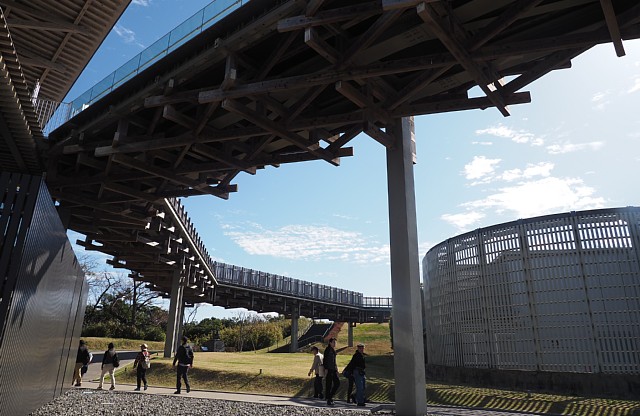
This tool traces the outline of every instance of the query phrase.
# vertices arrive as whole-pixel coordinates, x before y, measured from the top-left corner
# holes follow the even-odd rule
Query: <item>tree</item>
[[[134,337],[152,340],[163,340],[168,318],[168,313],[156,304],[160,295],[147,288],[144,282],[132,279],[122,273],[105,270],[98,270],[97,261],[90,256],[83,255],[79,258],[81,266],[85,272],[89,286],[89,295],[82,335],[87,336],[105,336],[130,338]]]

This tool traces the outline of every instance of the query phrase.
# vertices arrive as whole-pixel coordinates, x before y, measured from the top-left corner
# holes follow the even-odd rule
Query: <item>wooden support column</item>
[[[182,272],[181,268],[174,271],[171,293],[170,296],[170,303],[164,351],[164,357],[168,358],[172,357],[175,350],[178,336],[179,320],[181,320],[182,307],[183,303],[182,298],[183,291],[182,280]]]
[[[417,232],[412,148],[411,143],[411,122],[409,118],[396,119],[389,132],[394,136],[395,142],[393,148],[387,148],[387,162],[391,273],[392,284],[394,357],[396,414],[400,416],[409,416],[424,415],[427,411],[422,309],[420,293],[419,258]]]

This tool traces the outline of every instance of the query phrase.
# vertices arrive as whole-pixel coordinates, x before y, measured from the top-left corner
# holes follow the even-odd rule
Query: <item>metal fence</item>
[[[362,293],[355,292],[330,286],[313,283],[292,278],[268,273],[237,266],[216,262],[215,267],[215,272],[216,278],[219,282],[232,284],[240,286],[256,288],[266,292],[273,292],[339,304],[353,305],[358,307],[363,306],[363,297]]]
[[[452,238],[431,249],[423,259],[427,357],[430,364],[465,367],[588,373],[640,374],[640,208],[625,208],[575,212],[528,219],[481,229]]]

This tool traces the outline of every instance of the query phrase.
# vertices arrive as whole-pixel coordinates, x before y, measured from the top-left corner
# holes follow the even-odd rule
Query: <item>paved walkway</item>
[[[197,398],[257,403],[272,405],[306,406],[328,408],[324,400],[298,397],[289,397],[230,392],[208,391],[194,389],[189,393],[183,392],[180,396]],[[439,416],[514,416],[531,415],[531,413],[519,413],[439,406],[428,406],[428,414]],[[364,407],[358,407],[339,400],[331,409],[347,409],[357,411],[365,411],[375,413],[389,413],[393,408],[393,404],[385,404],[369,403]],[[101,361],[101,355],[99,359],[95,357],[83,379],[82,389],[93,389],[97,388],[100,375]],[[135,392],[133,384],[116,384],[117,391],[141,394],[149,394],[173,396],[176,388],[149,386],[147,391]],[[121,366],[125,366],[133,362],[133,358],[127,359],[130,355],[134,358],[137,351],[130,354],[119,352]],[[104,388],[109,388],[109,383],[105,382]]]

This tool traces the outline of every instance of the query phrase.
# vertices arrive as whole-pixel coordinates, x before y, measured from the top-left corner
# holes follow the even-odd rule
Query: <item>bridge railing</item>
[[[180,46],[214,24],[233,11],[251,0],[214,0],[168,33],[86,91],[70,103],[62,103],[70,108],[61,109],[60,114],[53,117],[43,129],[47,134],[52,131],[89,106],[167,55]]]
[[[252,287],[263,291],[284,294],[345,305],[350,305],[359,307],[363,305],[364,296],[360,293],[326,285],[319,284],[288,277],[255,270],[238,266],[216,262],[215,265],[215,276],[218,281],[245,287]]]
[[[385,297],[363,297],[363,301],[361,306],[365,308],[382,308],[386,309],[388,308],[392,308],[392,299]]]

